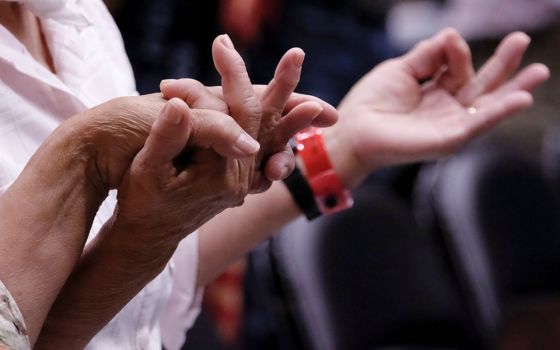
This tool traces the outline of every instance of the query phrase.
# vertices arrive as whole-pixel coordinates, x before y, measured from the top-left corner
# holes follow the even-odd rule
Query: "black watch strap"
[[[287,178],[283,180],[296,203],[308,220],[312,220],[320,216],[321,213],[317,205],[311,188],[307,180],[296,165],[294,170]]]

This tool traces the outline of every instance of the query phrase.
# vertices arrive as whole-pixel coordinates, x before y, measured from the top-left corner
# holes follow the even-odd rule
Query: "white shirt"
[[[112,18],[101,0],[20,0],[39,18],[55,65],[56,75],[37,62],[26,49],[10,32],[0,25],[0,194],[16,179],[27,162],[43,141],[63,120],[79,112],[119,96],[137,95],[132,71],[124,50],[121,36]],[[179,349],[183,343],[185,331],[191,326],[199,311],[201,291],[196,289],[197,253],[197,233],[189,235],[180,245],[172,259],[160,275],[151,282],[92,340],[87,349],[161,349],[162,338],[168,350]],[[115,194],[111,193],[100,209],[94,221],[88,242],[94,237],[102,225],[112,214],[115,203]]]

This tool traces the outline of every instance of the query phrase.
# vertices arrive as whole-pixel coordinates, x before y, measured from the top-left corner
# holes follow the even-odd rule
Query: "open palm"
[[[549,77],[549,70],[542,64],[530,65],[510,79],[511,74],[516,71],[531,39],[522,33],[514,33],[505,38],[494,54],[477,73],[472,67],[471,55],[467,44],[455,30],[447,29],[430,39],[423,41],[404,56],[387,61],[374,69],[360,80],[347,95],[339,107],[340,119],[336,126],[327,131],[327,137],[335,140],[336,148],[346,148],[346,160],[340,160],[350,172],[363,176],[377,167],[438,158],[450,154],[469,140],[515,112],[530,106],[533,101],[530,92]],[[358,180],[349,180],[350,184]]]

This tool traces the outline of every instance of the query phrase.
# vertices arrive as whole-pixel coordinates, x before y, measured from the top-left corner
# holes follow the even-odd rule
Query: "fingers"
[[[213,57],[215,66],[222,78],[222,86],[224,99],[229,108],[230,114],[239,124],[244,129],[253,137],[257,137],[259,131],[262,111],[260,102],[254,92],[243,60],[239,54],[235,49],[231,41],[227,35],[221,35],[215,39],[212,49]]]
[[[512,79],[496,90],[495,92],[489,95],[509,93],[520,90],[530,92],[534,90],[544,82],[550,78],[550,71],[547,66],[539,63],[535,63],[526,67],[522,70]]]
[[[445,52],[446,71],[438,78],[438,84],[449,92],[453,94],[466,83],[471,80],[474,75],[474,69],[472,65],[472,55],[469,47],[466,41],[455,31],[451,31],[447,34],[444,48]]]
[[[295,158],[292,149],[287,144],[283,150],[272,155],[268,160],[262,172],[258,172],[253,180],[250,193],[260,193],[265,191],[271,186],[273,181],[281,180],[286,178],[291,173],[295,167]]]
[[[516,91],[522,91],[531,92],[535,89],[550,77],[550,71],[544,64],[532,64],[522,70],[513,78],[501,87],[490,93],[477,98],[474,104],[477,105],[484,105],[492,103],[494,101],[498,101]]]
[[[288,100],[286,104],[285,109],[282,113],[288,113],[297,107],[305,103],[310,102],[315,102],[319,104],[321,108],[320,112],[312,121],[312,126],[321,127],[328,127],[333,125],[337,122],[338,118],[338,113],[337,109],[328,103],[316,97],[308,95],[296,93],[293,93]]]
[[[157,167],[170,162],[183,151],[189,139],[191,128],[191,120],[188,108],[182,100],[178,99],[172,99],[166,103],[159,116],[153,124],[149,135],[144,146],[143,151],[145,164]]]
[[[190,143],[203,148],[212,149],[221,155],[226,157],[241,158],[255,155],[260,150],[260,144],[249,135],[230,117],[215,111],[207,110],[192,110],[192,123]]]
[[[274,77],[270,82],[264,91],[261,96],[261,102],[264,114],[280,117],[289,98],[294,91],[299,81],[302,67],[305,55],[301,49],[297,48],[293,48],[286,52],[279,62],[275,72]]]
[[[259,143],[250,136],[230,117],[215,111],[203,110],[191,110],[182,99],[174,98],[167,102],[158,118],[152,127],[150,134],[147,139],[143,150],[145,163],[156,166],[170,163],[183,152],[188,143],[203,148],[212,149],[224,157],[241,158],[256,154],[260,147]]]
[[[207,87],[198,81],[193,79],[181,79],[177,80],[165,80],[161,82],[160,89],[165,99],[179,98],[186,102],[191,108],[204,109],[209,109],[219,111],[228,115],[228,107],[224,101],[210,92]]]
[[[313,122],[323,110],[323,107],[318,103],[314,101],[308,101],[296,106],[285,116],[281,119],[277,128],[277,135],[275,135],[278,144],[285,144],[298,132],[314,124]]]
[[[525,91],[515,91],[505,95],[501,98],[497,100],[488,100],[487,103],[475,105],[477,112],[469,115],[466,118],[469,128],[471,137],[478,135],[483,132],[490,129],[503,119],[511,116],[515,113],[531,106],[533,102],[533,98],[531,94]]]
[[[433,37],[422,41],[415,46],[410,52],[401,57],[401,62],[405,64],[406,68],[410,70],[410,73],[416,80],[421,81],[433,77],[442,67],[446,62],[447,51],[450,47],[454,49],[456,45],[460,45],[460,35],[453,29],[445,29]],[[457,55],[465,50],[460,49],[452,55]],[[448,41],[453,42],[457,42],[457,44],[448,44]],[[461,63],[465,60],[461,58]],[[454,68],[454,70],[459,70]]]
[[[275,154],[271,156],[266,164],[264,169],[264,173],[267,178],[272,181],[282,180],[286,178],[293,170],[295,166],[295,158],[291,147],[287,145],[284,150]]]
[[[289,98],[284,109],[283,113],[286,114],[294,108],[299,105],[306,102],[313,101],[318,102],[323,107],[323,111],[313,120],[313,126],[322,127],[326,127],[334,125],[338,119],[338,113],[337,109],[328,103],[314,96],[297,93],[293,93]],[[208,88],[208,91],[218,98],[223,99],[222,87],[216,86]],[[259,97],[264,92],[268,85],[252,85],[255,92]]]
[[[461,103],[466,106],[470,105],[478,96],[491,91],[498,87],[504,81],[519,67],[524,54],[530,43],[530,39],[525,33],[517,32],[509,35],[503,40],[496,50],[494,54],[483,66],[472,80],[459,90],[456,96]]]

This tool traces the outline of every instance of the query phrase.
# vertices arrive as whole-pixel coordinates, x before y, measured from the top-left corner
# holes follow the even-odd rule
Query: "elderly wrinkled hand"
[[[162,110],[165,101],[158,94],[118,99],[92,111],[102,122],[96,133],[96,146],[99,154],[97,166],[108,188],[118,188],[118,207],[110,224],[127,228],[116,230],[150,232],[157,242],[168,242],[170,247],[177,244],[179,240],[225,208],[240,205],[247,194],[264,190],[270,185],[270,181],[286,177],[294,167],[293,153],[286,143],[296,132],[310,125],[329,126],[337,120],[337,112],[333,107],[311,96],[293,94],[301,72],[303,53],[299,48],[288,51],[280,61],[273,80],[265,87],[252,86],[242,59],[226,35],[215,39],[213,53],[216,67],[222,76],[221,89],[207,88],[193,80],[166,81],[162,84],[163,96],[170,99]],[[179,118],[183,121],[173,128],[166,120],[166,116]],[[150,123],[156,113],[162,114],[152,126],[148,137]]]
[[[148,242],[156,243],[159,252],[172,252],[180,240],[216,214],[229,207],[240,205],[248,192],[253,171],[245,160],[258,152],[258,145],[233,119],[210,113],[205,114],[202,122],[182,100],[174,98],[167,102],[154,124],[144,146],[136,156],[118,188],[118,204],[112,223],[117,231],[126,232],[131,244],[144,245]],[[225,156],[213,151],[196,150],[196,145],[202,143],[208,145],[212,144],[214,149],[222,149]],[[194,147],[187,147],[191,142]]]
[[[295,48],[290,50],[281,58],[271,82],[267,86],[252,85],[247,73],[244,62],[226,34],[215,39],[212,50],[215,65],[222,78],[222,86],[209,88],[192,79],[170,80],[164,81],[161,86],[162,93],[167,98],[178,97],[184,100],[193,108],[206,108],[229,114],[245,128],[262,145],[254,165],[255,175],[250,192],[260,192],[268,188],[272,181],[282,179],[290,174],[295,164],[292,152],[287,143],[296,132],[309,126],[329,126],[335,123],[338,117],[336,109],[317,98],[293,93],[299,81],[304,55],[302,50]]]

